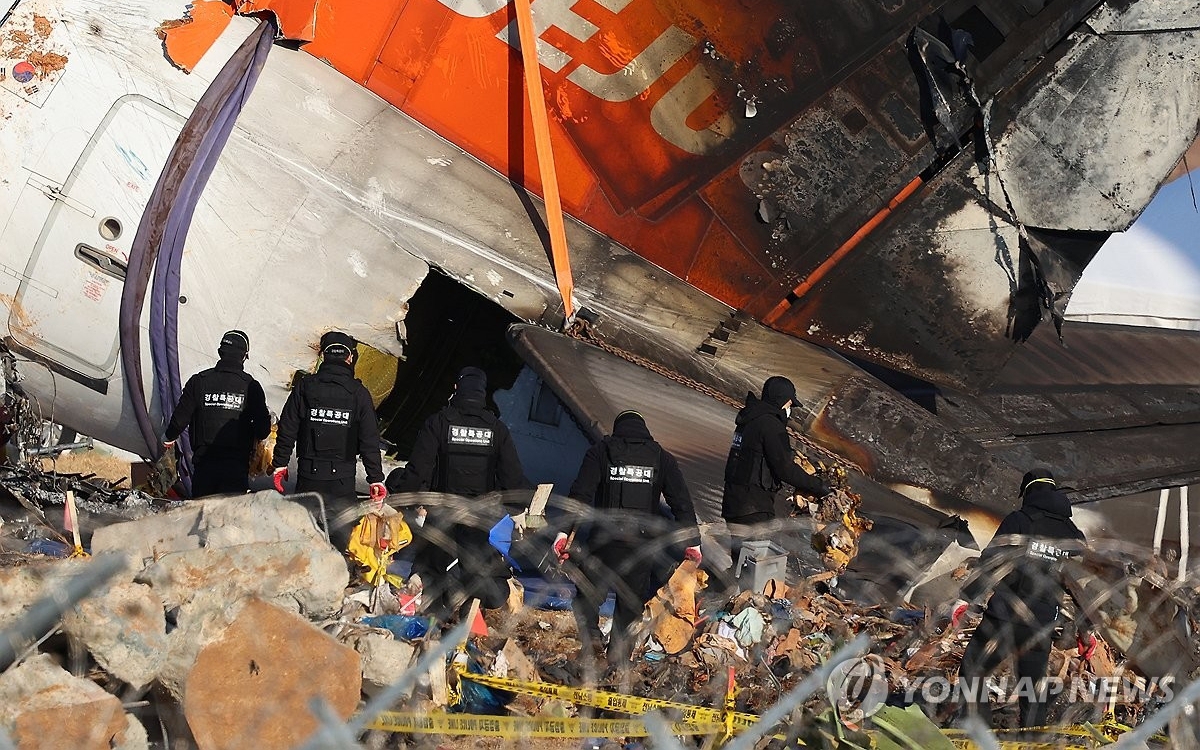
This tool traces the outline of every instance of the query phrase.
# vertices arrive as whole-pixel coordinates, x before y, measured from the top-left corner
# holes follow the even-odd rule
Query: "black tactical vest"
[[[356,414],[358,382],[351,378],[331,378],[319,373],[305,377],[302,382],[301,417],[303,426],[299,434],[297,458],[300,475],[314,479],[337,479],[354,475],[359,425]]]
[[[446,423],[446,434],[442,436],[438,459],[439,491],[473,497],[492,491],[495,487],[496,462],[498,450],[497,424],[499,420],[490,412],[482,409],[465,411],[449,406],[444,413]]]
[[[773,475],[759,446],[745,446],[742,431],[737,429],[733,435],[728,461],[731,470],[728,480],[734,484],[758,487],[771,492],[777,491],[783,486]]]
[[[193,451],[197,458],[243,453],[250,447],[249,429],[242,423],[251,377],[245,372],[212,368],[201,374],[199,391],[196,396],[199,402],[189,430],[193,444]]]
[[[596,499],[596,507],[604,509],[620,509],[649,514],[657,510],[662,484],[660,461],[661,449],[657,442],[615,440],[611,437],[606,439],[603,452],[604,462],[601,488]]]
[[[1078,543],[1076,539],[1035,537],[1025,541],[1022,557],[1017,564],[1019,571],[1019,579],[1013,589],[1014,595],[1026,601],[1057,602],[1062,595],[1061,576],[1064,561],[1077,553]],[[1035,528],[1044,528],[1046,516],[1040,512],[1021,510],[1032,522]]]

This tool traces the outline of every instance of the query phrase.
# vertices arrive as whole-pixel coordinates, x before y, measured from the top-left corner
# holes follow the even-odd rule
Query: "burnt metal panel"
[[[1025,225],[1063,230],[1122,231],[1130,226],[1158,190],[1160,176],[1166,176],[1197,135],[1197,113],[1200,109],[1200,35],[1189,33],[1154,33],[1101,36],[1075,34],[1066,52],[1028,98],[1008,102],[1009,112],[999,108],[995,116],[1008,125],[996,139],[996,160],[1018,217]],[[1149,180],[1135,175],[1153,175]]]
[[[980,173],[979,152],[962,152],[931,175],[913,196],[885,215],[880,225],[848,245],[838,261],[828,262],[837,242],[850,236],[925,163],[924,151],[899,163],[885,145],[872,146],[869,134],[876,121],[851,138],[843,128],[848,85],[831,93],[789,127],[797,137],[789,142],[786,130],[776,134],[776,143],[794,144],[743,170],[748,186],[780,208],[787,220],[772,235],[775,265],[788,262],[779,284],[769,287],[747,307],[752,314],[763,315],[782,307],[771,325],[786,332],[952,389],[974,392],[984,389],[1013,353],[1014,342],[1024,341],[1044,319],[1060,320],[1081,272],[1110,231],[1129,226],[1193,138],[1200,118],[1200,36],[1188,33],[1098,37],[1084,27],[1072,34],[1019,85],[1001,93],[991,111],[991,131],[997,135],[997,171]],[[856,156],[846,160],[852,171],[868,177],[857,185],[813,188],[805,179],[809,161],[829,164],[834,146],[883,151],[878,167],[854,170]],[[789,290],[800,289],[800,297],[781,302]],[[861,184],[869,183],[877,192],[872,200]],[[969,108],[954,109],[952,118],[971,113]],[[801,285],[819,266],[822,274]]]
[[[868,472],[873,480],[925,501],[944,512],[966,516],[978,508],[1001,515],[1016,508],[1016,500],[1012,488],[1017,486],[1023,471],[993,456],[979,444],[948,428],[935,417],[882,384],[864,375],[843,381],[837,388],[824,408],[808,427],[808,432],[826,445],[841,445],[843,455],[869,458]]]
[[[1200,332],[1183,330],[1068,321],[1063,328],[1063,345],[1058,342],[1052,330],[1041,330],[1017,351],[995,381],[992,390],[1012,390],[1054,386],[1120,385],[1174,385],[1200,387]]]
[[[991,455],[1016,466],[1047,465],[1079,491],[1078,498],[1112,497],[1142,489],[1168,486],[1200,477],[1200,456],[1194,448],[1200,438],[1200,332],[1076,322],[1068,321],[1063,330],[1066,347],[1059,343],[1052,328],[1039,329],[1015,354],[991,388],[977,396],[951,391],[939,391],[934,407],[940,421],[978,439]]]
[[[995,177],[973,173],[973,155],[963,153],[892,216],[892,220],[863,241],[775,322],[775,327],[857,357],[958,390],[975,390],[995,376],[1009,357],[1015,344],[1010,338],[1019,329],[1031,329],[1038,318],[1037,299],[1033,299],[1032,318],[1024,294],[1035,287],[1028,277],[1031,248],[1022,247],[1018,229],[1002,209],[1003,197]]]
[[[621,359],[597,347],[535,326],[515,325],[509,329],[509,339],[514,348],[571,412],[593,443],[610,433],[613,419],[622,411],[632,409],[642,414],[656,440],[677,458],[691,492],[699,520],[710,523],[720,520],[724,464],[734,426],[735,409],[654,372]]]
[[[1049,466],[1061,482],[1077,489],[1076,498],[1095,499],[1124,494],[1135,488],[1172,486],[1200,476],[1200,459],[1194,448],[1200,441],[1200,423],[1174,425],[1153,425],[1124,429],[1087,431],[1030,436],[991,446],[990,453],[1016,466]]]
[[[1108,34],[1195,29],[1200,29],[1200,4],[1192,0],[1140,0],[1132,3],[1106,3],[1099,8],[1087,22],[1097,33]]]
[[[832,360],[824,373],[828,400],[812,412],[803,426],[806,435],[860,463],[868,474],[855,484],[861,488],[871,484],[872,509],[899,518],[931,520],[949,512],[981,521],[982,527],[994,526],[1001,515],[1016,507],[1012,489],[1019,482],[1020,472],[988,455],[980,446],[944,429],[938,421],[887,387]],[[557,395],[593,442],[609,432],[616,413],[631,408],[643,414],[654,437],[679,459],[702,522],[719,522],[724,467],[737,408],[592,345],[536,326],[513,325],[508,338],[516,351]],[[794,376],[802,398],[818,389],[793,370],[779,370]],[[766,335],[782,339],[779,335],[765,330]]]

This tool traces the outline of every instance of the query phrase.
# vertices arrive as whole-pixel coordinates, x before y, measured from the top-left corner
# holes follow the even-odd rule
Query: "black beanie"
[[[774,376],[767,379],[763,386],[761,400],[773,406],[782,408],[784,404],[790,400],[795,405],[797,401],[795,388],[792,382],[784,376]]]
[[[457,379],[457,392],[466,395],[486,395],[487,381],[487,377],[485,372],[479,368],[471,366],[463,368],[460,372]]]
[[[322,356],[329,356],[335,360],[343,360],[348,356],[356,354],[357,341],[349,335],[339,331],[329,331],[320,338],[320,352]]]
[[[230,330],[223,335],[218,348],[218,356],[222,359],[233,359],[240,360],[248,354],[249,348],[249,342],[248,337],[243,331],[237,330]]]
[[[644,418],[639,412],[631,410],[626,410],[617,415],[614,420],[613,427],[613,431],[615,432],[620,424],[624,422],[634,420],[640,423],[644,426],[645,422]]]
[[[1047,468],[1035,468],[1025,473],[1022,479],[1020,489],[1019,496],[1023,497],[1030,486],[1036,483],[1047,484],[1051,487],[1055,487],[1056,483],[1052,474]]]

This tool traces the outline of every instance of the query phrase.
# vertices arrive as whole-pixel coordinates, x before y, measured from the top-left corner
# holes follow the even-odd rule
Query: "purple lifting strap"
[[[183,247],[195,209],[236,120],[255,85],[275,36],[275,20],[267,18],[245,39],[208,88],[183,127],[151,196],[131,246],[126,283],[122,293],[119,327],[123,373],[138,424],[150,456],[158,457],[163,449],[148,411],[141,362],[140,316],[152,273],[154,275],[149,324],[149,336],[157,396],[166,412],[177,402],[182,390],[178,361],[178,304]],[[185,435],[179,442],[182,458],[180,476],[190,494],[190,443]]]

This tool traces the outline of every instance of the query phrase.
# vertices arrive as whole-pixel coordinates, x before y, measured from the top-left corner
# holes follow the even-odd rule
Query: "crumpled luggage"
[[[351,532],[347,550],[351,558],[360,566],[363,579],[369,584],[377,586],[385,581],[398,589],[405,581],[399,576],[386,571],[395,554],[413,541],[412,533],[401,513],[385,505],[382,509],[370,512],[363,516]]]

